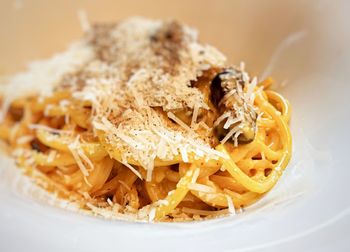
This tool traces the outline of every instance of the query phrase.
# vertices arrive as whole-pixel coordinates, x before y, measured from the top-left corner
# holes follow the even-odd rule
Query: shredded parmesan
[[[192,183],[188,185],[188,188],[191,190],[197,191],[205,193],[215,193],[215,189],[211,187],[201,184],[196,183]]]
[[[91,198],[91,197],[88,192],[82,192],[82,196],[83,195],[85,199],[90,200]]]
[[[152,208],[149,213],[149,220],[151,223],[154,219],[156,214],[156,208],[152,207]]]
[[[231,125],[235,124],[241,121],[241,119],[239,118],[235,118],[229,117],[223,127],[224,129],[228,129]]]
[[[191,182],[192,184],[196,183],[196,182],[198,178],[200,173],[200,169],[198,168],[197,167],[194,171],[194,172]]]
[[[183,162],[188,163],[189,161],[187,153],[186,147],[182,147],[184,148],[180,148],[180,152],[183,160]]]
[[[79,143],[79,135],[74,142],[68,145],[68,147],[77,163],[78,166],[85,177],[89,176],[89,172],[88,170],[82,161],[80,155],[79,155],[77,150],[77,146]]]
[[[165,205],[165,206],[169,205],[169,201],[165,199],[161,200],[159,200],[156,202],[157,203],[155,204],[160,206],[161,205]]]
[[[239,130],[234,134],[234,147],[237,147],[238,145],[238,139],[239,135],[243,132]]]
[[[240,130],[240,125],[237,126],[231,129],[221,141],[222,144],[226,143],[234,134]]]
[[[199,108],[198,104],[195,104],[192,117],[191,124],[191,128],[194,128],[195,124],[196,124],[199,110]]]
[[[8,109],[11,102],[24,95],[28,96],[40,94],[40,95],[45,96],[51,94],[53,89],[59,82],[65,74],[74,72],[80,68],[94,57],[94,52],[91,46],[87,45],[85,41],[72,44],[65,52],[56,55],[49,60],[35,61],[30,64],[27,71],[16,75],[6,84],[3,96],[4,98],[0,115],[0,121],[2,121]]]
[[[257,78],[255,77],[254,77],[251,82],[250,84],[249,82],[247,93],[246,91],[245,97],[246,95],[245,99],[251,103],[252,105],[254,101],[254,97],[253,92],[258,82]]]
[[[225,195],[227,201],[229,213],[235,215],[236,213],[234,205],[232,199],[229,195]]]
[[[53,162],[56,157],[57,153],[58,152],[54,150],[50,150],[47,160],[49,163]]]
[[[142,180],[143,180],[142,175],[132,166],[126,162],[122,162],[123,164],[124,165],[130,169],[134,174]]]
[[[226,95],[225,93],[225,95],[219,103],[219,106],[226,101],[238,91],[235,89],[230,90]]]
[[[94,166],[90,159],[86,156],[84,152],[80,147],[79,145],[75,147],[77,148],[76,149],[77,153],[83,160],[84,161],[87,163],[90,168],[91,171],[94,170]]]
[[[151,20],[140,18],[131,18],[116,24],[90,26],[84,11],[80,10],[78,14],[83,30],[87,32],[83,39],[70,47],[67,51],[48,60],[32,64],[27,72],[14,77],[5,91],[4,107],[19,96],[16,94],[36,95],[41,103],[55,90],[70,90],[74,99],[91,104],[91,115],[92,131],[97,134],[102,131],[110,148],[120,152],[122,163],[142,179],[141,174],[126,160],[133,160],[147,172],[146,180],[151,180],[155,160],[172,160],[180,156],[184,162],[201,159],[205,160],[227,158],[225,154],[211,148],[211,139],[198,134],[196,130],[201,127],[209,131],[213,129],[202,121],[199,122],[199,111],[209,109],[205,96],[200,90],[191,86],[191,82],[196,81],[204,71],[225,67],[226,58],[213,47],[199,43],[196,30],[174,21]],[[83,175],[87,177],[94,168],[89,156],[81,148],[78,138],[73,143],[69,143],[69,149]],[[44,125],[30,124],[29,130],[44,130],[52,133],[73,135],[73,131],[55,129]],[[176,116],[174,111],[178,111],[192,117],[189,125]],[[64,98],[58,105],[63,109],[70,109],[70,102]],[[229,112],[217,120],[216,125],[230,116]],[[46,106],[46,112],[50,112],[52,105]],[[15,129],[12,129],[13,140],[16,136]],[[170,33],[174,39],[165,39]],[[65,116],[66,124],[70,118]],[[29,139],[18,139],[19,142]]]
[[[188,131],[189,131],[193,130],[186,124],[172,113],[173,112],[169,112],[168,111],[167,116],[183,128]]]
[[[219,125],[220,123],[231,115],[231,113],[232,112],[228,111],[224,113],[216,119],[213,125],[213,127],[215,127]]]
[[[114,205],[114,204],[109,197],[108,199],[107,197],[107,202],[112,208]]]
[[[39,124],[30,124],[29,123],[28,128],[34,130],[35,128],[35,130],[39,129],[47,131],[52,133],[63,134],[73,134],[73,131],[69,131],[56,129],[43,125]]]
[[[199,128],[199,126],[208,131],[212,130],[213,129],[209,127],[204,121],[200,121],[196,126],[198,126]]]
[[[34,138],[33,136],[27,135],[26,136],[22,136],[17,139],[16,142],[17,144],[22,145],[20,144],[25,144],[32,141]]]

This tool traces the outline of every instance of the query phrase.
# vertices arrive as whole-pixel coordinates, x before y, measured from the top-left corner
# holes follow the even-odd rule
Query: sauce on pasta
[[[250,77],[242,63],[239,67],[228,65],[223,55],[213,47],[199,43],[194,29],[174,21],[149,20],[141,18],[131,18],[116,24],[99,24],[92,27],[81,40],[64,53],[31,67],[27,73],[14,77],[7,86],[1,100],[3,116],[0,126],[0,138],[7,143],[19,166],[29,175],[39,172],[47,190],[57,193],[58,197],[79,203],[80,207],[99,214],[126,215],[136,219],[154,221],[179,221],[196,220],[231,214],[254,203],[271,190],[281,176],[291,157],[291,137],[288,124],[291,112],[289,102],[277,92],[270,90],[271,78],[261,81]]]

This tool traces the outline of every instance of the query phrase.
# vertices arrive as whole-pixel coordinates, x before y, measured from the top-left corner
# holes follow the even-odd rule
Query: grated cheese
[[[53,162],[56,157],[57,153],[58,152],[54,150],[50,150],[47,160],[49,163]]]
[[[16,75],[8,81],[4,89],[3,94],[4,99],[0,116],[0,121],[4,120],[4,116],[8,109],[11,102],[23,96],[30,96],[37,95],[46,96],[52,93],[53,88],[58,85],[64,75],[70,73],[74,72],[81,68],[85,63],[91,60],[94,56],[93,48],[84,41],[80,41],[73,44],[63,53],[54,55],[51,59],[32,62],[28,67],[27,71]]]
[[[194,172],[191,182],[192,184],[196,183],[196,182],[198,178],[200,173],[200,169],[198,168],[197,167],[194,171]]]
[[[214,193],[216,192],[214,188],[201,184],[196,183],[192,183],[188,185],[188,188],[191,190],[197,191],[205,193]]]
[[[26,136],[22,136],[17,139],[16,142],[17,144],[22,145],[20,144],[25,144],[32,141],[34,138],[33,136],[27,135]]]
[[[148,182],[152,180],[152,175],[154,167],[153,163],[151,164],[147,167],[146,180],[147,182],[148,180]]]
[[[183,160],[183,162],[188,163],[189,161],[187,153],[186,146],[182,148],[180,148],[180,152]]]
[[[69,89],[74,99],[90,102],[92,107],[92,120],[93,131],[101,130],[105,133],[106,139],[113,149],[121,150],[123,164],[141,178],[141,174],[125,160],[136,160],[147,172],[147,181],[151,178],[155,159],[170,160],[180,155],[185,162],[190,162],[189,154],[195,159],[218,159],[227,157],[210,146],[210,142],[195,132],[199,126],[209,131],[212,129],[202,121],[197,123],[200,110],[209,108],[202,93],[190,85],[192,81],[196,81],[200,74],[209,69],[224,67],[226,62],[225,57],[213,47],[199,43],[196,30],[176,22],[131,18],[113,25],[104,25],[90,26],[84,12],[79,11],[82,28],[87,31],[84,38],[70,47],[67,51],[48,60],[31,64],[27,72],[12,79],[4,94],[10,94],[7,102],[17,99],[16,94],[39,95],[38,100],[42,101],[55,89]],[[68,146],[85,178],[93,168],[92,163],[80,147],[79,139]],[[30,124],[29,129],[40,129],[59,134],[72,134],[74,132],[50,128],[43,125]],[[171,111],[192,111],[191,124],[187,125]],[[167,33],[178,36],[178,40],[163,43],[162,38]],[[216,120],[216,126],[231,115],[228,112]],[[69,108],[68,100],[62,100],[58,105],[63,108]],[[226,126],[230,127],[236,119],[226,120]],[[173,120],[177,125],[170,124],[169,119]],[[26,90],[20,93],[17,89]],[[67,115],[64,120],[70,121]],[[166,49],[171,45],[171,50]],[[169,50],[172,54],[168,55]]]
[[[107,198],[107,202],[112,208],[114,205],[114,203],[109,199],[111,198]]]
[[[220,102],[219,101],[219,106],[223,103],[225,103],[230,97],[234,95],[237,91],[236,89],[233,89],[231,90],[226,94],[224,96]]]
[[[85,199],[90,200],[91,198],[91,197],[88,192],[82,192],[82,196],[83,195]]]
[[[173,112],[169,112],[168,111],[167,116],[174,121],[184,129],[188,131],[189,131],[193,130],[186,124],[172,113]]]
[[[81,70],[88,76],[95,76],[86,80],[86,86],[80,91],[73,94],[74,98],[91,101],[94,116],[92,123],[95,129],[103,130],[106,134],[108,141],[114,148],[122,150],[122,159],[127,160],[131,157],[147,170],[147,181],[151,178],[155,158],[163,160],[171,160],[176,156],[180,154],[184,161],[189,161],[188,153],[194,154],[194,158],[217,159],[224,155],[212,149],[208,143],[203,141],[193,130],[198,128],[197,121],[199,109],[209,109],[200,90],[190,87],[190,81],[197,79],[199,71],[216,67],[224,66],[226,58],[219,52],[210,46],[199,44],[195,30],[174,22],[165,22],[149,20],[140,18],[131,18],[109,28],[103,27],[107,31],[104,37],[96,37],[99,28],[92,28],[87,37],[96,50],[105,50],[104,59],[91,62]],[[163,57],[162,53],[167,52],[161,48],[155,50],[149,39],[154,36],[162,35],[163,30],[180,36],[181,43],[175,41],[173,55]],[[171,112],[180,109],[192,110],[192,117],[190,127]],[[160,108],[184,131],[176,130],[153,108]],[[204,122],[200,122],[201,127],[211,130]],[[103,49],[98,43],[99,39],[103,40]],[[160,43],[153,46],[162,46]],[[118,50],[123,54],[117,54]],[[115,93],[119,95],[110,96]]]
[[[155,202],[156,204],[154,205],[160,205],[158,206],[162,205],[166,205],[165,206],[169,205],[169,201],[165,199],[161,199],[163,200],[157,200],[159,201]]]
[[[229,195],[225,195],[227,201],[229,213],[235,215],[236,213],[234,205],[232,199]]]
[[[230,116],[227,120],[223,127],[224,129],[228,129],[231,125],[235,124],[241,121],[241,119],[239,118],[233,118]]]
[[[134,174],[142,180],[143,180],[142,175],[132,166],[126,162],[122,162],[122,164],[129,168]]]
[[[237,147],[238,145],[238,139],[239,135],[243,132],[240,130],[238,130],[234,135],[233,139],[234,137],[234,147]]]
[[[191,128],[194,128],[195,124],[196,124],[199,110],[199,108],[198,104],[195,104],[192,117],[191,122]]]
[[[239,131],[241,126],[239,125],[237,126],[236,126],[229,131],[226,135],[220,142],[223,144],[227,142],[235,133]]]
[[[54,133],[61,134],[59,133],[66,134],[73,134],[73,131],[69,131],[57,129],[52,128],[45,125],[37,124],[30,124],[29,123],[28,128],[32,130],[37,130],[39,129]]]
[[[253,104],[255,96],[254,97],[253,92],[258,82],[258,81],[256,77],[254,77],[250,83],[249,83],[247,91],[245,95],[245,99],[251,103],[252,104]]]
[[[220,123],[231,115],[231,113],[232,112],[228,111],[224,113],[216,119],[213,125],[213,127],[215,127],[219,125]]]
[[[149,213],[149,220],[151,223],[154,219],[156,214],[156,208],[152,207]]]
[[[79,145],[75,147],[77,148],[76,149],[77,153],[83,160],[84,161],[87,163],[90,168],[91,171],[94,170],[94,166],[90,159],[86,156],[84,152],[80,147]]]
[[[79,140],[79,136],[77,136],[76,141],[68,145],[68,147],[74,158],[83,175],[86,177],[89,176],[89,172],[88,170],[82,161],[79,154],[78,153],[76,149],[77,149],[77,143]]]
[[[209,127],[204,121],[200,121],[199,123],[195,125],[195,130],[199,128],[200,127],[201,127],[207,131],[209,131],[213,129]]]

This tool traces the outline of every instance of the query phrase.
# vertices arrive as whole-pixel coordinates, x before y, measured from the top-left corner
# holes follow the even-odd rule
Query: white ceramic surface
[[[232,15],[242,15],[241,10],[249,10],[253,22],[244,21],[247,29],[234,32],[230,23],[221,23],[220,28],[237,37],[237,44],[242,50],[232,50],[235,60],[245,60],[248,68],[252,65],[252,71],[275,76],[278,81],[285,84],[277,88],[290,100],[293,106],[292,123],[292,132],[294,139],[293,158],[280,182],[263,200],[240,215],[203,222],[179,224],[158,224],[132,223],[121,221],[107,221],[55,208],[27,196],[28,192],[14,180],[17,171],[7,159],[2,156],[0,164],[0,251],[181,251],[350,251],[350,185],[349,181],[350,173],[348,158],[350,137],[348,131],[350,127],[350,115],[348,103],[350,66],[350,4],[346,1],[286,1],[284,6],[276,1],[266,1],[266,6],[260,1],[251,1],[231,10]],[[220,14],[225,5],[230,6],[226,1],[219,1],[220,8],[212,9],[212,18]],[[215,23],[215,18],[209,22]],[[267,46],[273,44],[273,48]]]

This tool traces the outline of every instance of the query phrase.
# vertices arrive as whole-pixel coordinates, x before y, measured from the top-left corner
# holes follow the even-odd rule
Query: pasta
[[[281,95],[269,89],[272,82],[271,78],[258,83],[256,78],[251,79],[244,69],[244,65],[237,67],[220,66],[221,54],[196,42],[192,35],[186,35],[186,27],[174,22],[151,21],[143,19],[129,19],[118,25],[96,26],[87,36],[86,43],[94,48],[94,56],[77,69],[72,69],[55,84],[50,94],[24,94],[9,100],[5,93],[2,100],[4,114],[0,127],[0,138],[7,143],[18,164],[30,175],[33,170],[40,172],[48,185],[46,189],[57,193],[59,197],[79,203],[82,208],[94,211],[98,209],[153,221],[182,221],[213,217],[233,213],[254,203],[271,190],[281,176],[291,157],[292,140],[288,124],[291,114],[289,102]],[[143,44],[145,56],[140,48],[127,44],[135,39],[135,29],[124,35],[124,27],[142,27],[154,35],[138,34],[140,42],[146,36],[152,44]],[[147,73],[155,68],[164,67],[163,72],[150,72],[158,76],[163,74],[168,77],[159,84]],[[126,51],[124,60],[113,58],[113,42]],[[194,52],[185,51],[200,46],[199,60],[194,60]],[[101,44],[101,38],[107,34],[112,44]],[[196,77],[189,73],[185,76],[179,76],[192,67]],[[163,61],[159,62],[149,58],[160,56]],[[131,64],[139,65],[130,69],[122,68]],[[184,50],[181,55],[186,56],[172,55],[179,50]],[[104,78],[93,79],[102,72]],[[191,44],[186,46],[184,42],[192,39]],[[200,64],[204,61],[208,62],[204,68]],[[187,64],[187,56],[191,58],[192,62]],[[174,71],[173,64],[180,64]],[[118,31],[125,37],[118,37]],[[205,53],[213,55],[202,57]],[[153,51],[148,52],[150,46]]]

